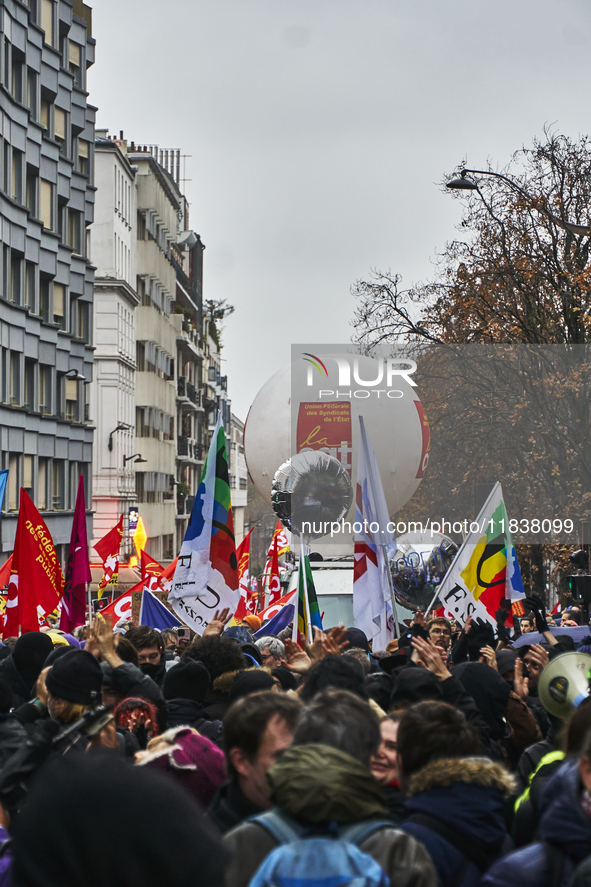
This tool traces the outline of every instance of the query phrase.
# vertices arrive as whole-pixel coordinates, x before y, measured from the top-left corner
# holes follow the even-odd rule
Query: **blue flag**
[[[144,589],[142,596],[139,624],[160,630],[177,627],[183,624],[151,591]]]
[[[255,639],[258,639],[269,634],[276,635],[288,626],[292,621],[294,617],[295,607],[293,603],[288,603],[281,607],[279,611],[256,632],[254,634]]]
[[[6,487],[9,473],[7,469],[0,471],[0,513],[2,509]]]

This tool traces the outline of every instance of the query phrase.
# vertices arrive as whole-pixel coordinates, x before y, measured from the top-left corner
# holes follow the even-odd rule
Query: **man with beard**
[[[133,644],[138,653],[139,666],[142,672],[150,677],[161,687],[166,673],[166,661],[163,642],[159,632],[145,626],[139,626],[130,628],[125,637]]]

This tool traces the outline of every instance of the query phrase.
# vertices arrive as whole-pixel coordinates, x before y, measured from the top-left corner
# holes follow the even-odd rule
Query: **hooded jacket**
[[[506,849],[507,833],[503,812],[505,798],[514,792],[514,780],[501,765],[486,758],[450,758],[433,760],[411,777],[406,805],[407,821],[400,825],[402,829],[415,837],[425,845],[435,866],[441,887],[472,887],[480,884],[482,873],[471,861],[466,865],[466,858],[460,850],[427,825],[412,822],[412,814],[426,814],[453,828],[454,833],[482,854],[482,858],[496,858]]]
[[[344,752],[321,744],[292,745],[269,771],[268,778],[272,788],[272,799],[280,811],[306,825],[319,826],[333,822],[350,825],[356,822],[387,819],[387,810],[380,787],[366,767]],[[426,851],[418,842],[392,825],[381,829],[359,844],[359,849],[378,861],[395,887],[435,887],[437,881],[434,869]],[[226,887],[245,887],[268,854],[278,846],[274,837],[255,821],[249,821],[233,829],[222,839],[233,853],[226,872]]]
[[[547,849],[543,842],[549,842],[560,849],[563,855],[561,885],[567,885],[575,867],[591,853],[591,819],[582,808],[580,801],[582,786],[577,762],[570,761],[565,763],[549,782],[541,798],[541,814],[539,830],[540,841],[516,851],[494,864],[483,880],[483,887],[552,887],[552,867],[549,863]]]
[[[497,751],[503,750],[503,756],[499,755],[500,759],[506,758],[510,766],[515,767],[523,750],[529,745],[542,739],[541,732],[533,715],[524,701],[519,698],[499,673],[485,663],[475,662],[468,662],[455,667],[453,672],[476,703],[486,723],[490,738],[500,746]]]
[[[220,748],[222,747],[223,731],[222,722],[218,720],[211,721],[204,717],[202,706],[191,699],[177,698],[166,701],[167,714],[168,729],[183,726],[188,726],[193,728],[216,744]]]
[[[234,679],[238,673],[238,671],[225,672],[217,677],[214,681],[204,701],[202,716],[211,721],[223,719],[231,704],[229,693],[231,687]]]
[[[22,705],[30,700],[34,688],[34,684],[26,683],[16,667],[12,655],[0,662],[0,673],[10,685],[14,695],[14,703],[15,707]]]

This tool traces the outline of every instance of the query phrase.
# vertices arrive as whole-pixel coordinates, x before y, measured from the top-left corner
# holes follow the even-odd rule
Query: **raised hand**
[[[515,662],[514,673],[515,676],[513,684],[515,693],[524,701],[526,700],[529,694],[529,678],[524,677],[523,670],[524,672],[522,660],[518,657]]]
[[[451,676],[445,660],[446,654],[444,650],[435,646],[431,640],[426,641],[418,637],[412,639],[412,646],[418,657],[418,665],[428,669],[442,682]]]
[[[294,641],[288,638],[284,641],[285,647],[285,653],[286,667],[295,673],[304,675],[309,670],[312,665],[312,661],[305,651],[300,648]]]
[[[215,612],[214,617],[209,623],[203,632],[202,636],[215,635],[221,635],[225,627],[232,617],[232,615],[229,608],[224,608],[223,610]]]
[[[349,641],[343,638],[346,632],[346,628],[342,625],[339,625],[328,631],[322,645],[323,649],[325,655],[341,655],[345,647],[349,646]]]
[[[480,649],[480,659],[496,671],[498,671],[497,662],[495,652],[491,646],[487,645]]]

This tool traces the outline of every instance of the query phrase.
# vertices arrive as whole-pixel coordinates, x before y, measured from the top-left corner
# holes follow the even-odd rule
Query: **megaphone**
[[[590,695],[589,680],[591,673],[591,655],[577,652],[567,652],[553,658],[543,670],[539,680],[538,691],[539,698],[546,710],[551,714],[562,719],[568,718],[581,702]]]

